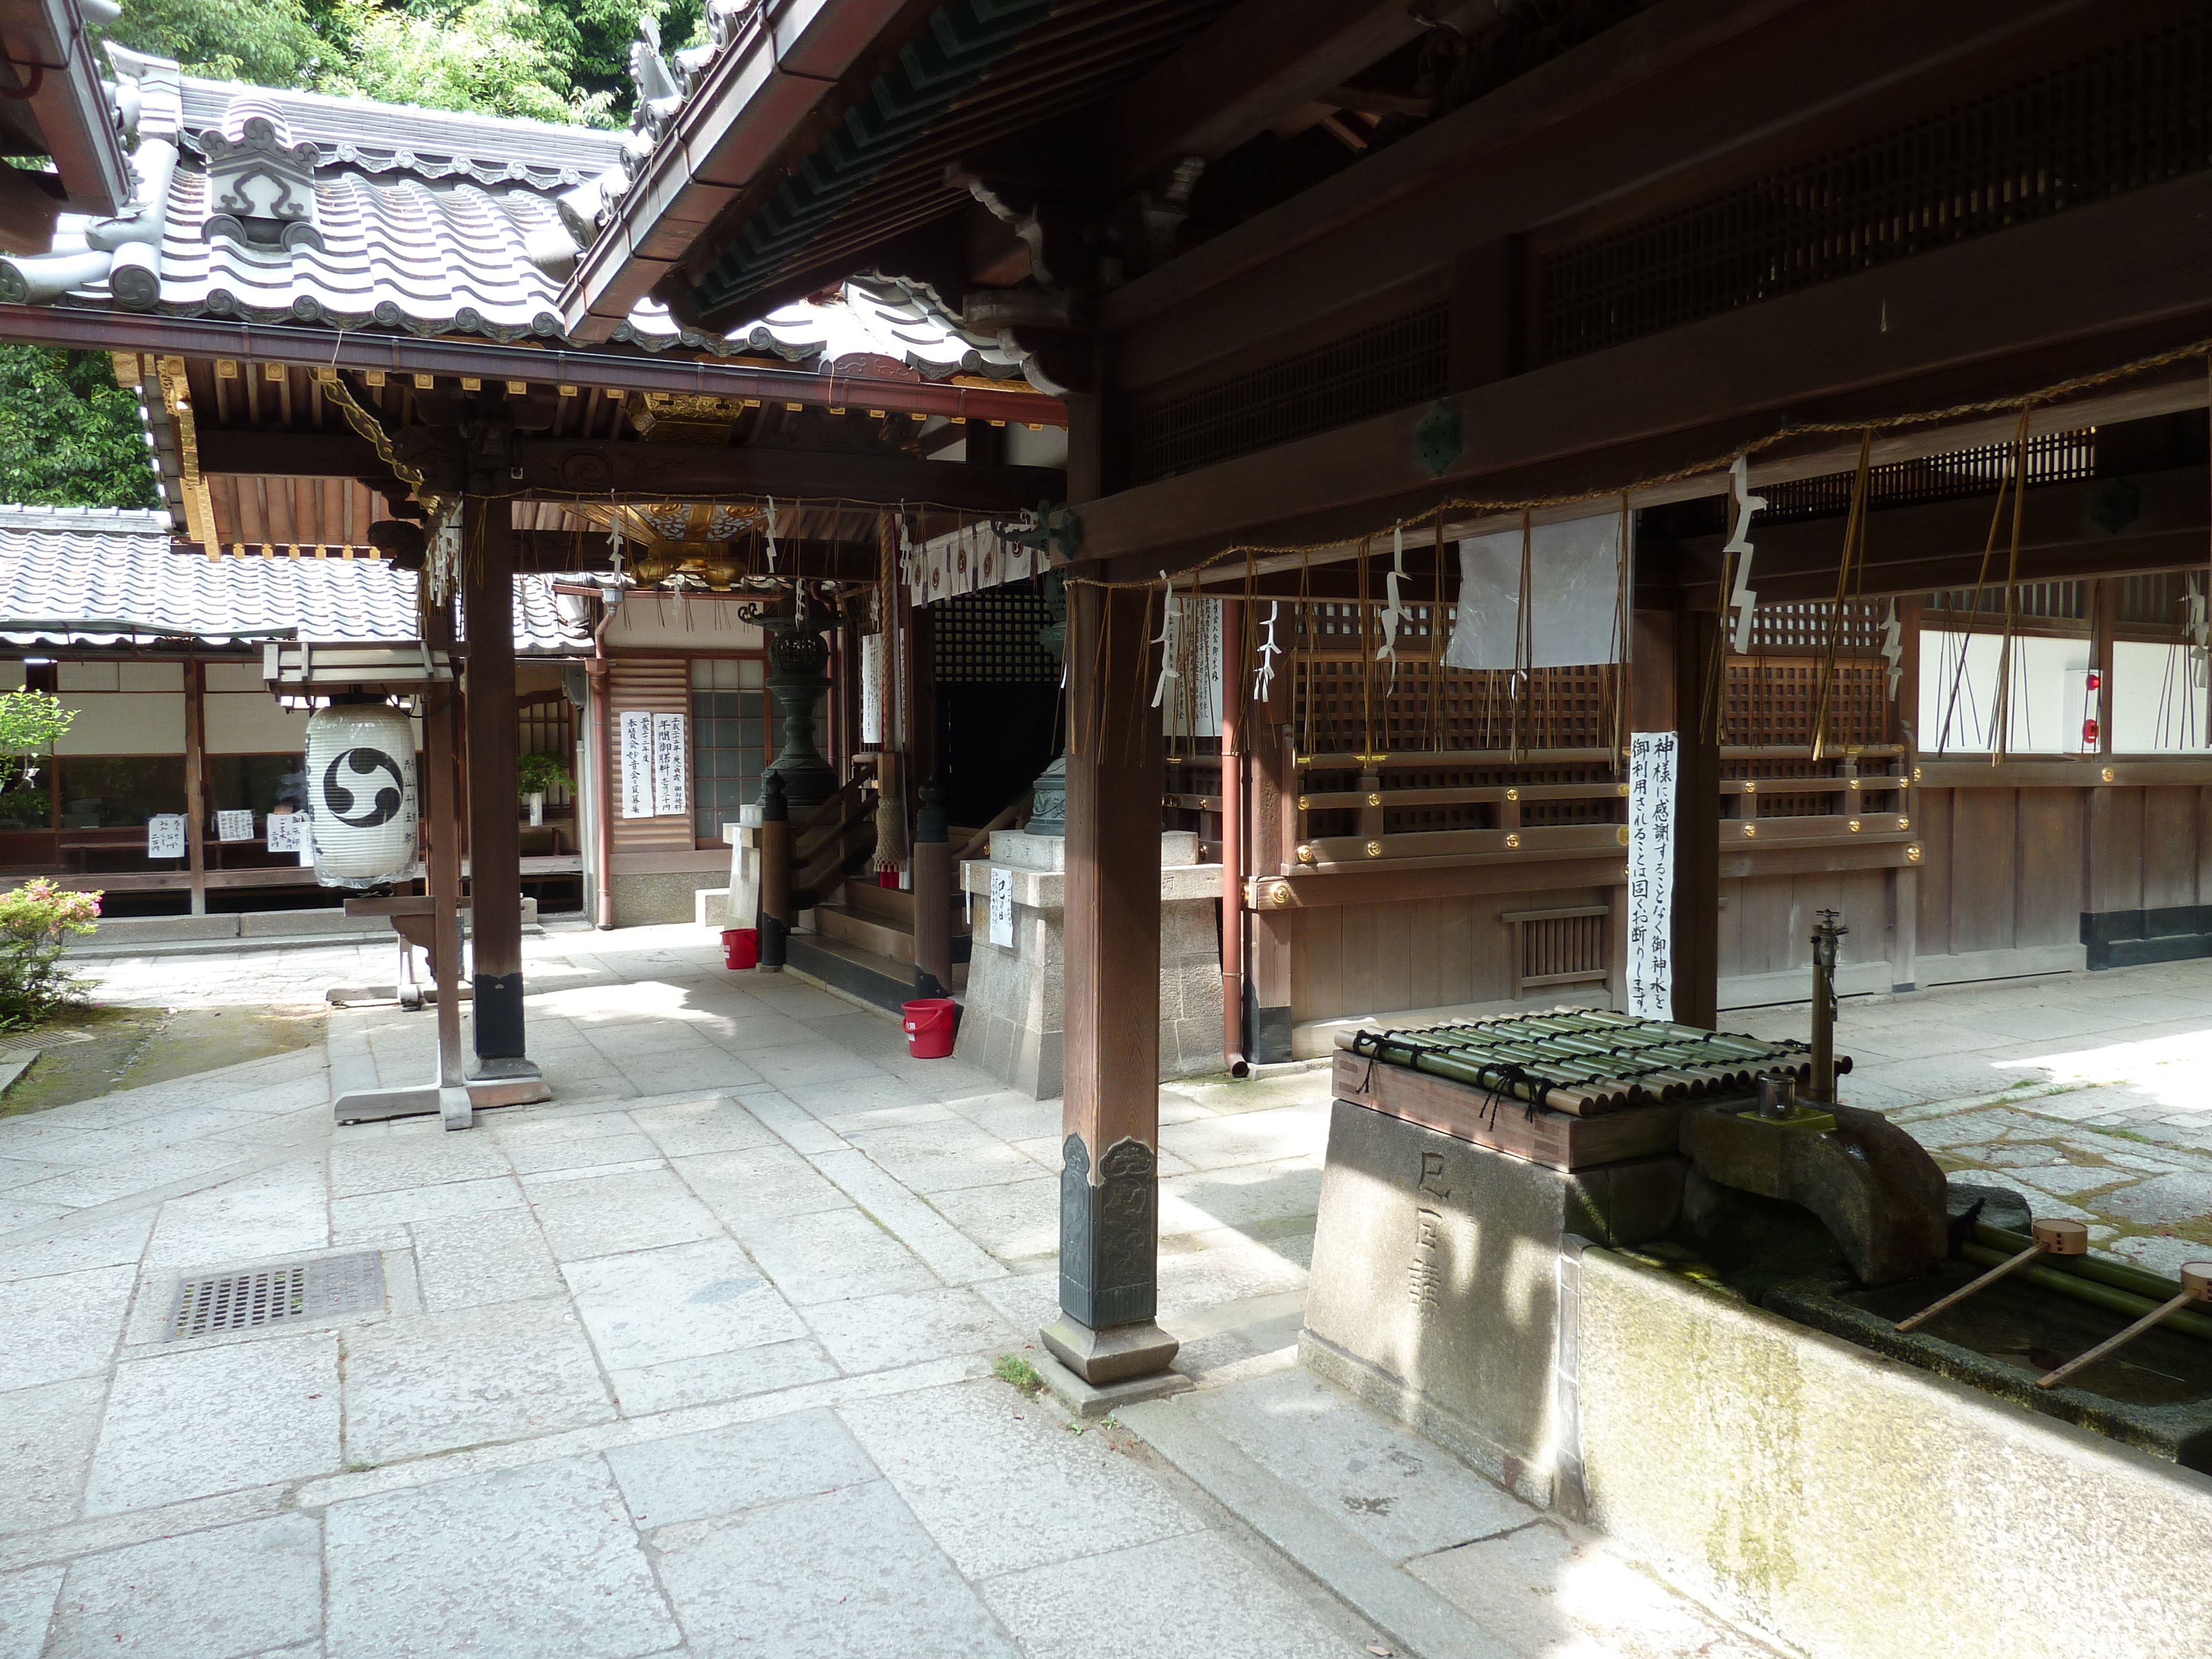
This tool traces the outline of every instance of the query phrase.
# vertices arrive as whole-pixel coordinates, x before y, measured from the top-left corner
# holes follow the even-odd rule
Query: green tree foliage
[[[188,73],[272,86],[307,85],[323,54],[323,43],[301,0],[123,0],[121,18],[103,33],[132,50],[175,59]]]
[[[191,74],[447,109],[613,127],[628,122],[632,102],[628,58],[641,13],[658,18],[669,51],[703,36],[702,0],[124,0],[121,18],[104,33],[129,48],[173,59]],[[103,356],[0,343],[0,501],[52,505],[154,506],[159,499],[135,396],[113,384]]]
[[[0,500],[13,503],[69,506],[153,507],[160,501],[137,396],[116,384],[105,354],[27,344],[0,344]]]
[[[190,73],[433,107],[607,126],[626,123],[632,103],[628,57],[641,13],[657,17],[670,49],[703,36],[702,0],[124,0],[123,16],[107,33],[122,45],[175,59]]]

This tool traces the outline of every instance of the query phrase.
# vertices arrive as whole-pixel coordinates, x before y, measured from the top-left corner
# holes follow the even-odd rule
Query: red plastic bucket
[[[755,928],[726,928],[721,932],[726,967],[732,970],[754,969],[757,963],[757,933]]]
[[[915,1058],[940,1058],[952,1054],[958,1006],[951,998],[933,998],[906,1001],[902,1006],[902,1028],[908,1035],[910,1055]]]

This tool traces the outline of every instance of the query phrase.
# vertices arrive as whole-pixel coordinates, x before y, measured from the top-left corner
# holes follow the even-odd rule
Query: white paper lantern
[[[411,724],[403,711],[387,703],[335,704],[316,711],[307,725],[307,786],[319,880],[326,884],[363,885],[400,878],[411,870],[416,856],[417,784]]]

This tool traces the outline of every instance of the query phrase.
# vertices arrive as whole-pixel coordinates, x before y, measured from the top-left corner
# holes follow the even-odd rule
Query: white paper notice
[[[644,818],[654,816],[653,757],[653,716],[647,711],[625,710],[620,714],[620,761],[622,778],[622,816],[625,818]]]
[[[688,773],[684,714],[674,713],[659,713],[653,715],[653,785],[656,815],[680,815],[688,811]]]
[[[860,636],[860,741],[863,745],[882,745],[884,739],[884,636],[878,633]]]
[[[316,847],[312,812],[295,813],[298,824],[298,862],[301,866],[310,867],[316,863]]]
[[[254,831],[254,813],[250,810],[221,810],[216,814],[218,839],[224,842],[252,841]]]
[[[1631,738],[1626,985],[1630,1012],[1643,1018],[1672,1020],[1671,912],[1676,830],[1675,790],[1679,758],[1677,732],[1634,732]]]
[[[186,854],[186,820],[184,815],[155,815],[148,819],[146,856],[150,859],[173,859],[185,857]]]
[[[1620,520],[1615,514],[1534,527],[1528,549],[1531,596],[1527,668],[1583,665],[1615,660],[1620,577]],[[1523,535],[1516,530],[1463,539],[1459,544],[1462,574],[1454,632],[1444,658],[1448,665],[1462,669],[1510,669],[1517,665]]]
[[[1012,871],[1009,868],[994,866],[991,872],[988,943],[997,947],[1012,948],[1014,941],[1013,904],[1012,895]]]
[[[268,850],[271,852],[298,852],[301,845],[301,832],[306,822],[305,815],[296,812],[270,813],[266,822]]]

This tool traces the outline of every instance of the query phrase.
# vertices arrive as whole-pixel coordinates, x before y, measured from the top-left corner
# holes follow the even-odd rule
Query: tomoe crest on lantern
[[[307,726],[307,778],[315,842],[317,878],[326,885],[367,885],[402,877],[412,868],[416,854],[417,792],[412,726],[405,714],[386,702],[337,703],[315,712]]]

